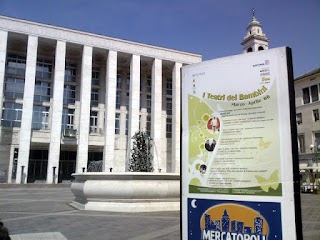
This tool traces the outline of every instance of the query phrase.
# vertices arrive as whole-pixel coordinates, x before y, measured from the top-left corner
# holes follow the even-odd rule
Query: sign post
[[[289,48],[284,47],[269,50],[217,59],[187,66],[182,68],[182,186],[181,203],[182,239],[221,240],[261,240],[282,239],[289,240],[302,239],[298,160],[297,146],[291,52]]]

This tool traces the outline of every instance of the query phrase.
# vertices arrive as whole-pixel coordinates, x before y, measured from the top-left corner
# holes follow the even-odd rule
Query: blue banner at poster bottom
[[[280,203],[268,202],[229,201],[225,200],[199,199],[195,198],[188,198],[188,240],[271,240],[275,239],[282,240],[281,211]]]

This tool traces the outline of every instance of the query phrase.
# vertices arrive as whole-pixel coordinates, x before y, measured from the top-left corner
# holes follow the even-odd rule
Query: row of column
[[[38,37],[32,36],[28,36],[24,95],[20,133],[18,162],[16,178],[16,183],[26,183],[27,179],[31,136],[31,132],[35,83],[35,78],[37,59]],[[55,57],[54,80],[50,140],[47,175],[47,183],[58,183],[59,162],[61,135],[61,126],[63,106],[63,99],[65,68],[66,48],[66,42],[61,41],[57,41]],[[82,54],[81,80],[80,97],[80,118],[78,132],[78,139],[76,167],[76,172],[82,172],[83,168],[87,169],[90,110],[91,86],[92,62],[92,55],[93,49],[89,46],[84,46]],[[109,49],[106,66],[105,132],[105,141],[103,161],[103,171],[109,171],[110,167],[116,171],[124,170],[115,168],[115,158],[114,145],[115,133],[114,129],[115,125],[115,119],[117,79],[117,52]],[[152,109],[151,136],[157,146],[152,148],[156,168],[166,169],[166,162],[161,158],[162,146],[162,97],[162,60],[158,59],[154,59],[152,69]],[[180,172],[180,73],[181,63],[175,63],[172,74],[173,84],[173,96],[172,147],[173,151],[172,155],[173,167],[172,172]],[[139,130],[140,80],[140,55],[132,55],[130,66],[130,76],[129,125],[128,137],[133,136],[135,132]],[[5,73],[5,67],[8,33],[0,30],[0,104],[3,105],[3,89]],[[132,140],[129,138],[129,145],[127,151],[131,149]],[[52,172],[55,166],[55,174]]]

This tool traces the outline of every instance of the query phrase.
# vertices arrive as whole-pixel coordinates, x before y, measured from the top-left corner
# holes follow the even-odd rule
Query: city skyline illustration
[[[219,220],[212,220],[210,214],[205,214],[205,228],[202,230],[209,231],[229,232],[234,233],[241,233],[245,234],[254,235],[266,236],[267,235],[263,235],[263,219],[259,215],[253,219],[253,228],[249,226],[245,226],[245,224],[243,221],[239,221],[236,219],[230,219],[230,218],[226,209],[225,209],[223,214],[221,217],[221,221]]]

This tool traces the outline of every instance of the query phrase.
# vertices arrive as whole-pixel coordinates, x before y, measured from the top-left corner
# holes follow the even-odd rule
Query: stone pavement
[[[45,185],[39,186],[25,185],[22,189],[21,186],[0,185],[0,217],[9,230],[13,240],[49,240],[53,239],[62,240],[78,240],[82,239],[99,240],[110,240],[114,239],[121,240],[149,240],[153,239],[166,240],[176,240],[180,239],[180,214],[177,212],[153,213],[137,213],[131,214],[103,212],[83,211],[77,210],[68,205],[73,199],[69,186],[56,185],[56,187]],[[302,209],[304,240],[320,240],[320,195],[308,194],[302,194]]]
[[[318,195],[309,193],[302,193],[301,195],[301,199],[302,205],[301,203],[302,211],[302,216],[303,230],[304,240],[320,240],[320,192]]]

